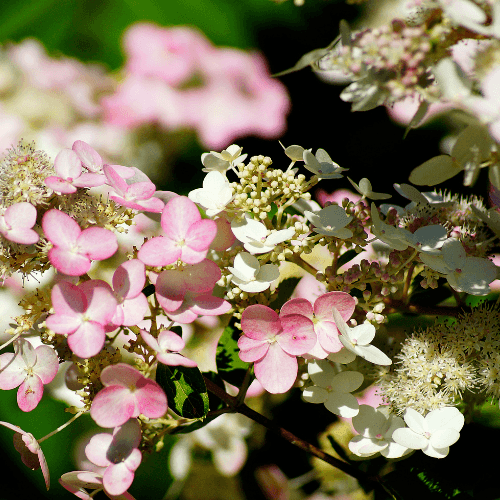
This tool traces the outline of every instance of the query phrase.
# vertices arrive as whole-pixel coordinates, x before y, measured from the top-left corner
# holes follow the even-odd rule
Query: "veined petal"
[[[42,219],[42,227],[45,235],[50,242],[54,245],[66,249],[70,248],[75,244],[77,239],[81,232],[81,229],[77,222],[68,215],[63,212],[56,209],[51,209],[45,213]]]
[[[80,254],[65,248],[55,246],[49,250],[48,255],[49,261],[58,271],[69,276],[80,276],[88,272],[91,266],[91,260],[85,255]]]
[[[185,240],[190,226],[201,220],[201,216],[194,202],[190,201],[188,197],[183,196],[179,196],[172,199],[168,202],[163,210],[161,217],[161,225],[167,236],[173,241],[178,242]]]
[[[296,298],[288,301],[283,305],[280,311],[280,318],[286,315],[294,314],[296,315],[298,314],[304,316],[309,319],[313,321],[313,308],[309,300],[301,298]]]
[[[281,324],[283,329],[282,333],[277,335],[276,340],[283,350],[289,354],[296,356],[304,354],[308,351],[313,348],[317,340],[312,321],[305,317],[300,315],[288,315],[281,318]]]
[[[243,331],[246,336],[257,340],[266,340],[275,336],[281,329],[281,324],[277,313],[268,307],[260,304],[255,304],[246,308],[242,315],[241,322],[241,326]]]
[[[36,363],[33,368],[33,372],[40,378],[44,385],[51,382],[57,374],[59,365],[58,357],[54,349],[46,345],[41,345],[35,349],[36,359]]]
[[[68,337],[68,346],[76,355],[82,358],[89,358],[98,354],[104,346],[105,336],[104,326],[93,321],[84,321],[77,330]]]
[[[145,264],[150,266],[161,267],[171,264],[177,261],[181,254],[181,249],[174,241],[167,237],[159,236],[160,237],[155,237],[145,242],[139,250],[138,255],[139,260]]]
[[[314,386],[310,386],[303,390],[302,395],[303,399],[307,402],[317,404],[325,402],[329,395],[328,391],[322,387]]]
[[[129,418],[135,414],[139,415],[136,401],[133,395],[127,387],[114,385],[101,389],[94,399],[90,411],[91,416],[97,424],[101,427],[107,428],[116,427],[125,423]]]
[[[29,412],[36,408],[42,397],[43,393],[43,384],[40,378],[36,375],[28,375],[20,386],[17,393],[17,402],[20,409],[25,412]]]
[[[296,357],[288,354],[276,343],[269,345],[269,350],[265,356],[254,364],[254,368],[255,376],[266,390],[271,393],[283,393],[289,390],[295,382],[297,376],[298,368]]]
[[[333,315],[332,308],[335,307],[342,318],[346,321],[352,316],[355,308],[355,301],[353,297],[347,293],[338,291],[326,293],[316,299],[314,306],[314,313],[317,319],[322,320],[334,320]]]
[[[258,340],[250,338],[243,334],[238,340],[238,346],[240,350],[239,356],[242,361],[248,362],[252,362],[257,361],[267,354],[270,344],[265,340]]]
[[[358,414],[359,410],[359,405],[357,399],[351,394],[332,391],[325,402],[325,407],[331,412],[344,418],[351,418]]]
[[[427,438],[420,434],[415,433],[414,431],[408,428],[399,428],[394,431],[392,438],[395,442],[407,448],[416,449],[422,449],[427,447],[429,442],[428,442]]]
[[[77,245],[80,253],[85,255],[92,260],[104,260],[112,256],[118,248],[118,244],[116,236],[112,231],[104,228],[94,226],[83,230],[77,239]]]
[[[450,428],[446,428],[433,432],[430,438],[430,445],[434,448],[446,448],[457,442],[460,436],[459,432],[457,430]]]

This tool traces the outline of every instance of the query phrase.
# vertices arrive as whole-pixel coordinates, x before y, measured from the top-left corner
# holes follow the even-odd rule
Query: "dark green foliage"
[[[203,376],[198,368],[191,368],[180,366],[167,366],[159,363],[157,370],[156,380],[165,392],[167,396],[169,407],[176,413],[182,417],[189,418],[200,418],[205,416],[209,410],[209,400],[207,391]]]
[[[235,320],[233,317],[229,324],[225,329],[219,341],[216,352],[216,361],[219,376],[224,380],[235,386],[240,387],[243,381],[250,363],[243,362],[239,357],[239,349],[237,343],[241,332],[234,326]]]

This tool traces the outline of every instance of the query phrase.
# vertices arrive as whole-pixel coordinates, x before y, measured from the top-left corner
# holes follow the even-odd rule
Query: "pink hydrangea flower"
[[[143,320],[146,313],[149,309],[147,298],[142,292],[145,284],[146,277],[144,264],[136,258],[125,262],[118,267],[113,275],[112,283],[114,295],[117,301],[117,306],[116,311],[112,319],[110,328],[114,329],[121,325],[128,326],[136,325]]]
[[[47,490],[49,490],[50,484],[50,477],[47,462],[40,446],[38,442],[31,433],[27,433],[20,428],[7,422],[0,422],[1,425],[15,431],[13,440],[14,442],[14,448],[20,453],[23,464],[33,470],[41,468]]]
[[[199,318],[199,316],[218,316],[226,313],[230,311],[232,307],[229,302],[219,297],[212,295],[213,292],[197,293],[187,291],[181,306],[177,309],[166,313],[169,318],[177,323],[188,324],[193,322]]]
[[[53,287],[51,296],[54,313],[47,318],[46,326],[56,333],[68,335],[68,345],[75,354],[83,358],[88,358],[97,354],[103,348],[105,341],[105,328],[116,312],[117,302],[109,285],[101,280],[89,280],[78,285],[74,285],[66,281],[62,281]]]
[[[211,43],[197,30],[190,27],[177,26],[166,29],[150,23],[137,23],[129,28],[124,36],[124,46],[127,57],[126,68],[130,73],[151,78],[157,78],[172,86],[176,86],[188,79],[196,72],[200,59],[207,51],[212,49]]]
[[[0,389],[9,390],[19,386],[17,396],[17,400],[19,407],[22,411],[28,412],[32,410],[37,406],[41,399],[43,394],[43,386],[53,380],[57,373],[59,364],[58,357],[55,351],[49,346],[41,345],[35,349],[30,342],[22,338],[18,338],[14,342],[15,353],[5,353],[0,356]]]
[[[91,268],[91,260],[104,260],[112,256],[118,248],[117,238],[113,232],[107,229],[99,227],[90,227],[82,231],[77,222],[65,213],[56,209],[51,209],[45,213],[42,219],[42,227],[47,238],[53,246],[48,253],[48,257],[51,263],[59,272],[71,276],[79,276],[84,274]]]
[[[25,244],[35,244],[39,239],[39,234],[31,228],[36,224],[37,212],[36,208],[28,202],[19,202],[8,207],[3,215],[0,215],[0,233],[7,239],[16,243]]]
[[[286,128],[286,115],[290,108],[290,102],[285,87],[278,80],[271,78],[264,57],[257,53],[246,53],[236,49],[225,48],[211,51],[200,61],[201,72],[206,85],[185,91],[187,120],[197,131],[203,145],[215,150],[219,150],[234,142],[235,138],[251,135],[257,135],[269,139],[281,136]]]
[[[64,488],[82,500],[91,500],[94,498],[94,494],[88,494],[87,489],[97,490],[97,492],[103,490],[103,477],[99,474],[95,472],[83,471],[73,471],[62,475],[59,482]],[[113,500],[135,500],[131,493],[125,492],[119,495],[111,495],[104,490],[107,496]]]
[[[136,182],[129,184],[118,174],[115,168],[110,165],[105,165],[103,168],[108,184],[119,196],[110,196],[110,199],[123,206],[134,209],[158,213],[162,211],[164,207],[164,203],[159,199],[153,196],[156,191],[155,185],[143,174],[145,180]]]
[[[106,468],[102,477],[102,482],[106,493],[114,496],[123,494],[131,485],[133,481],[135,472],[142,460],[142,455],[138,448],[141,440],[141,429],[140,425],[136,419],[130,419],[122,425],[115,428],[112,434],[106,433],[101,433],[93,436],[84,450],[89,460],[97,466]]]
[[[90,172],[82,172],[82,163],[79,157],[75,151],[71,149],[64,149],[59,152],[54,161],[54,167],[58,176],[49,176],[44,181],[47,186],[57,192],[65,194],[75,193],[77,188],[102,186],[105,182],[105,177],[101,174]]]
[[[91,172],[96,173],[101,173],[103,168],[103,161],[101,156],[90,145],[83,141],[77,140],[72,144],[72,149],[76,154],[84,167]]]
[[[156,352],[156,357],[158,361],[166,365],[173,366],[180,366],[193,367],[197,366],[197,363],[178,353],[185,347],[185,343],[183,339],[173,331],[165,330],[160,332],[157,339],[155,337],[145,330],[140,329],[141,336],[147,345]]]
[[[353,314],[355,307],[355,299],[347,293],[338,291],[323,294],[317,298],[313,305],[309,300],[302,298],[298,298],[292,299],[283,305],[280,311],[280,319],[288,315],[300,315],[307,318],[311,321],[318,340],[316,344],[308,354],[320,359],[324,359],[329,353],[341,351],[343,345],[339,338],[339,332],[333,316],[333,307],[336,307],[343,319],[347,321]]]
[[[240,350],[239,356],[245,362],[255,362],[254,368],[255,376],[266,390],[271,393],[284,393],[292,387],[296,379],[298,368],[296,356],[304,354],[310,350],[315,344],[317,339],[313,329],[311,320],[302,315],[292,314],[280,318],[276,312],[266,306],[257,304],[247,307],[243,313],[241,323],[243,333],[238,342]]]
[[[196,294],[206,293],[212,291],[216,283],[221,277],[221,272],[219,267],[212,261],[208,259],[204,259],[199,263],[172,270],[166,270],[160,273],[155,281],[156,296],[161,306],[167,313],[175,311],[181,307],[187,292],[192,292]]]
[[[92,404],[90,412],[92,417],[99,426],[107,428],[120,426],[130,418],[137,417],[141,414],[149,418],[161,418],[167,410],[167,398],[160,386],[154,381],[145,377],[136,369],[129,365],[121,363],[105,367],[101,374],[101,381],[105,387],[97,394]]]
[[[174,263],[179,259],[188,264],[195,264],[201,262],[206,256],[209,248],[217,233],[217,225],[213,220],[202,219],[197,207],[190,199],[181,195],[170,200],[163,210],[161,217],[161,224],[166,236],[155,237],[145,242],[139,251],[138,258],[147,265],[160,267]]]

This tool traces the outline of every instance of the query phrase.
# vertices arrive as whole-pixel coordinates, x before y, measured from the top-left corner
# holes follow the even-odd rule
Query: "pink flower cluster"
[[[344,292],[330,292],[319,297],[313,305],[306,299],[293,299],[284,304],[279,315],[267,306],[261,305],[251,305],[242,313],[241,326],[243,333],[238,342],[240,350],[239,356],[243,361],[254,362],[254,370],[256,378],[269,393],[284,393],[294,385],[298,370],[297,356],[310,355],[324,359],[329,353],[338,352],[343,346],[339,339],[339,332],[333,317],[333,307],[337,309],[344,320],[349,319],[354,311],[355,301],[350,295]]]
[[[148,266],[161,267],[180,262],[176,268],[163,271],[157,276],[155,284],[157,301],[170,318],[181,323],[191,323],[201,314],[210,316],[223,314],[231,308],[230,303],[211,294],[216,283],[221,277],[221,271],[217,264],[206,258],[208,251],[218,232],[224,229],[214,221],[202,218],[196,205],[187,197],[178,196],[173,198],[166,204],[161,217],[161,225],[165,235],[152,238],[142,245],[138,253],[138,259]]]
[[[140,23],[129,28],[124,37],[124,46],[127,59],[125,78],[116,92],[102,101],[106,121],[111,124],[127,128],[134,128],[146,124],[157,123],[169,131],[184,127],[196,129],[202,144],[213,149],[220,149],[231,143],[235,138],[253,134],[268,138],[277,137],[283,133],[286,125],[285,117],[291,106],[284,86],[278,81],[271,78],[262,56],[256,53],[247,53],[236,49],[215,47],[197,30],[187,27],[164,28],[148,23]]]

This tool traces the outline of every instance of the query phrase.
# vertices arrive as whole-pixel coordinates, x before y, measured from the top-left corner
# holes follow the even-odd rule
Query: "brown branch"
[[[238,404],[237,398],[230,395],[224,390],[204,376],[207,389],[223,401],[236,412],[244,415],[272,431],[277,433],[292,444],[320,459],[362,482],[369,482],[374,483],[374,487],[381,486],[385,488],[381,483],[380,477],[370,477],[353,466],[326,453],[320,449],[296,436],[292,433],[242,403]]]

